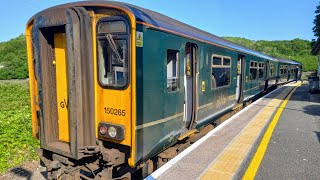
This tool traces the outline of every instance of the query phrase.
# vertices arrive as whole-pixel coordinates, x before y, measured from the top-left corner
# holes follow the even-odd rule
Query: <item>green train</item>
[[[301,64],[294,61],[277,59],[232,43],[226,40],[153,11],[125,3],[105,1],[88,1],[61,5],[44,10],[33,16],[27,24],[26,30],[30,84],[33,135],[40,140],[40,147],[37,151],[43,165],[47,167],[48,179],[91,179],[132,178],[133,173],[141,169],[142,177],[172,157],[165,151],[178,142],[192,135],[209,124],[213,123],[218,117],[251,99],[260,93],[280,83],[298,79],[297,73],[301,72]]]

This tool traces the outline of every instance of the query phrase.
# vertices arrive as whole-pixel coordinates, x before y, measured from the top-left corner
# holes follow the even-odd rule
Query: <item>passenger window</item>
[[[287,66],[283,65],[281,65],[280,68],[280,74],[283,75],[287,74]]]
[[[270,77],[273,77],[274,75],[274,64],[269,64],[270,68]]]
[[[250,75],[249,80],[254,80],[257,78],[258,66],[257,68],[258,64],[256,61],[251,61],[250,66]]]
[[[231,60],[227,58],[223,58],[223,65],[226,66],[230,66],[231,62]]]
[[[264,74],[264,62],[259,62],[259,77],[260,79],[263,78]]]
[[[215,65],[220,65],[218,66],[222,65],[222,58],[220,57],[213,57],[212,64]]]
[[[104,86],[118,89],[124,88],[128,84],[129,80],[129,57],[128,44],[129,37],[126,23],[122,20],[110,21],[106,18],[104,21],[104,19],[98,23],[97,34],[97,51],[99,74],[99,80],[100,84]]]
[[[213,56],[212,59],[212,65],[211,70],[212,68],[211,75],[211,88],[214,89],[216,88],[225,86],[230,85],[230,81],[231,73],[230,68],[231,70],[231,58],[229,57],[225,57]]]
[[[284,74],[287,74],[287,66],[284,66]]]
[[[179,51],[175,50],[167,50],[167,90],[168,92],[177,91],[179,88]]]

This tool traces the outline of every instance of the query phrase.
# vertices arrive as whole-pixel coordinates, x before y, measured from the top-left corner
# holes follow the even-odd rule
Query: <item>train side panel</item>
[[[185,52],[184,50],[187,40],[181,37],[176,36],[164,32],[146,28],[146,27],[138,24],[137,31],[143,33],[143,47],[137,47],[137,121],[136,136],[137,140],[136,149],[137,162],[139,160],[147,159],[175,142],[180,134],[183,123],[184,99],[183,79],[184,67],[183,61]],[[168,92],[167,85],[167,56],[168,50],[173,50],[179,52],[178,67],[179,74],[178,85],[178,89]]]
[[[196,128],[209,122],[214,118],[223,113],[229,109],[236,104],[237,68],[237,63],[238,53],[234,51],[222,47],[206,44],[200,44],[199,49],[200,53],[198,66],[199,70],[198,96],[197,115],[197,121]],[[214,61],[219,61],[219,59],[225,63],[220,65],[214,64],[213,60]]]

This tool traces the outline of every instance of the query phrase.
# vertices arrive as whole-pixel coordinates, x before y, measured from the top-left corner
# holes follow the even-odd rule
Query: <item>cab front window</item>
[[[103,86],[109,88],[120,89],[124,89],[128,85],[129,81],[129,36],[128,25],[125,20],[121,17],[111,17],[105,18],[99,21],[97,25],[97,55],[98,61],[99,75],[98,73],[99,83]]]

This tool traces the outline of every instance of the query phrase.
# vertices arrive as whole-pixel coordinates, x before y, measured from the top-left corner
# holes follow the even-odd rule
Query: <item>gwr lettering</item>
[[[110,114],[118,116],[125,116],[126,114],[125,110],[118,109],[114,108],[105,107],[104,110],[104,111],[106,114]]]
[[[60,107],[63,108],[67,108],[68,110],[68,100],[67,102],[64,98],[64,100],[60,102]]]

